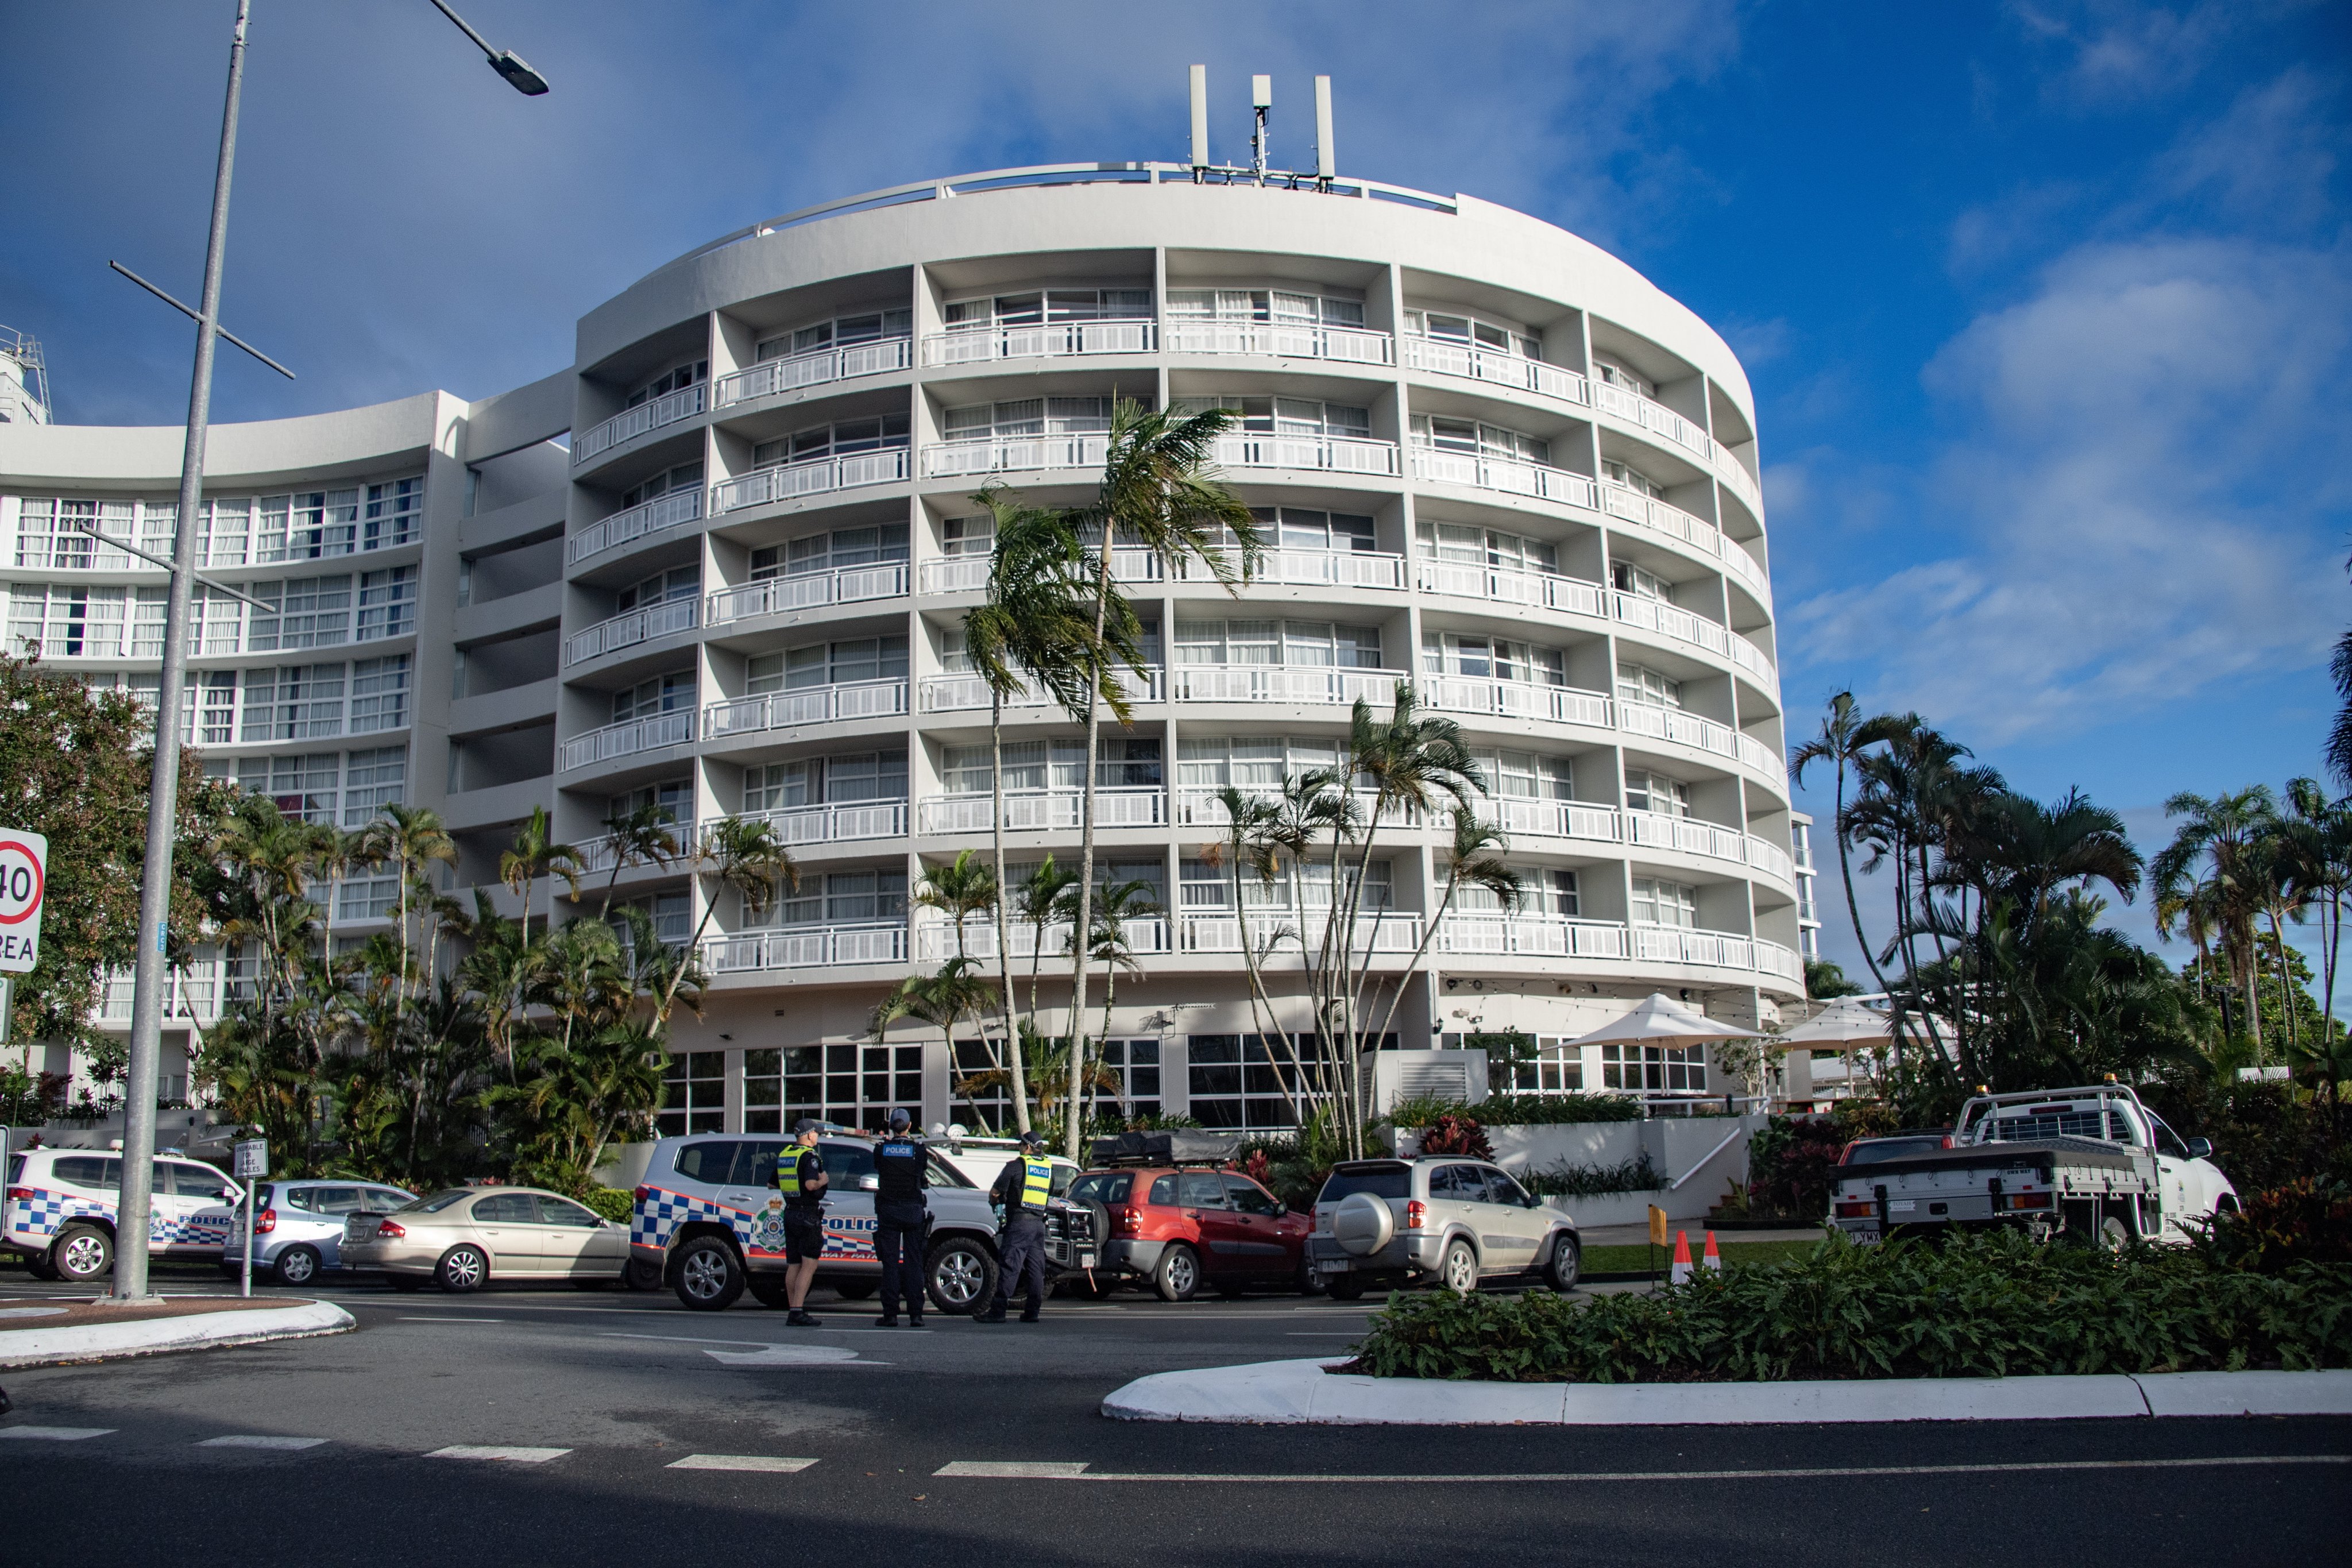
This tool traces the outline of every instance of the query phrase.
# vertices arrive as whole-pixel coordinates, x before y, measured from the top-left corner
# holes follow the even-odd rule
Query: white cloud
[[[2194,78],[2208,62],[2217,41],[2261,8],[2248,0],[2207,0],[2181,8],[2150,5],[2136,0],[2079,0],[2074,5],[2020,2],[2011,9],[2026,36],[2060,49],[2063,65],[2048,84],[2053,98],[2097,105],[2139,99],[2176,89]]]

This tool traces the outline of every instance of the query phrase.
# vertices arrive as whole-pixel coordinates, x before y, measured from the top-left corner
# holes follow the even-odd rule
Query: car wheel
[[[49,1262],[58,1278],[72,1284],[93,1280],[109,1274],[112,1265],[112,1242],[107,1233],[91,1226],[69,1225],[63,1230],[51,1250]]]
[[[993,1296],[998,1270],[996,1259],[983,1245],[971,1237],[950,1237],[932,1246],[926,1261],[927,1291],[934,1306],[942,1313],[969,1314]]]
[[[422,1278],[412,1275],[391,1273],[384,1276],[385,1283],[395,1291],[403,1293],[414,1293],[422,1289],[426,1281]]]
[[[852,1279],[847,1281],[833,1282],[833,1289],[841,1300],[850,1301],[863,1300],[871,1298],[878,1289],[878,1280]]]
[[[1166,1247],[1152,1275],[1153,1285],[1160,1299],[1169,1302],[1181,1302],[1192,1299],[1201,1284],[1201,1271],[1197,1254],[1189,1246],[1178,1243]]]
[[[445,1253],[436,1267],[435,1278],[442,1289],[451,1293],[467,1293],[480,1289],[488,1280],[489,1269],[486,1255],[478,1248],[469,1245],[459,1245]]]
[[[1465,1296],[1477,1289],[1478,1269],[1475,1255],[1467,1241],[1457,1239],[1448,1244],[1440,1270],[1440,1279],[1443,1285],[1459,1296]]]
[[[308,1283],[314,1279],[321,1267],[322,1260],[316,1250],[304,1244],[286,1247],[278,1256],[274,1266],[275,1279],[278,1284],[298,1287]]]
[[[1324,1293],[1324,1288],[1314,1269],[1310,1261],[1302,1258],[1293,1279],[1293,1287],[1298,1295],[1310,1297]]]
[[[629,1289],[648,1292],[662,1289],[664,1281],[662,1265],[648,1260],[632,1258],[626,1265],[624,1273],[624,1280]]]
[[[1330,1298],[1337,1300],[1350,1301],[1361,1299],[1365,1293],[1366,1288],[1363,1281],[1350,1275],[1336,1275],[1327,1283],[1325,1289]]]
[[[1566,1293],[1575,1289],[1580,1275],[1580,1248],[1576,1238],[1563,1232],[1557,1237],[1544,1270],[1545,1282],[1556,1292]]]
[[[789,1302],[785,1282],[780,1278],[750,1278],[747,1284],[748,1290],[763,1307],[778,1310],[788,1310]]]
[[[706,1236],[690,1240],[680,1251],[675,1275],[676,1294],[687,1308],[700,1310],[720,1310],[731,1305],[742,1293],[746,1284],[743,1269],[732,1248],[715,1237]]]

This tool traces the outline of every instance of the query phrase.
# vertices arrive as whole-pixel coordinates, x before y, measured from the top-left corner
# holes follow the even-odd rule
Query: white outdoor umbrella
[[[1577,1046],[1622,1042],[1664,1046],[1691,1046],[1723,1040],[1758,1038],[1759,1032],[1718,1022],[1663,993],[1653,993],[1628,1014],[1570,1043]]]
[[[1859,1046],[1889,1044],[1893,1037],[1892,1016],[1874,1009],[1853,998],[1838,998],[1826,1003],[1822,1011],[1780,1037],[1788,1045],[1848,1048]]]

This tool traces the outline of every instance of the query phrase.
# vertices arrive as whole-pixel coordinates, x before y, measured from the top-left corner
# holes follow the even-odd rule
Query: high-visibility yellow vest
[[[1051,1164],[1044,1160],[1024,1160],[1020,1205],[1025,1210],[1045,1211],[1050,1197],[1052,1169]]]
[[[802,1173],[803,1156],[814,1152],[805,1146],[794,1145],[786,1148],[779,1156],[776,1167],[776,1184],[782,1194],[787,1198],[795,1198],[803,1194]]]

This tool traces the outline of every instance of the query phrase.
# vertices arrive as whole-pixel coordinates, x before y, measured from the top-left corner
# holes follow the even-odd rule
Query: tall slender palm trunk
[[[991,723],[992,765],[992,838],[995,885],[994,917],[1003,991],[1006,1054],[1016,1132],[1028,1132],[1031,1129],[1022,1054],[1019,1015],[1010,951],[1003,819],[1004,812],[1002,746],[1003,696],[992,689]],[[953,1049],[950,1043],[950,1059],[952,1066]]]
[[[1075,1088],[1083,1077],[1087,1038],[1085,1015],[1087,1003],[1097,821],[1097,757],[1102,682],[1107,674],[1102,650],[1111,593],[1113,528],[1107,519],[1102,532],[1097,584],[1093,639],[1087,655],[1089,679],[1085,740],[1081,859],[1073,940],[1073,993],[1068,1019],[1072,1091],[1067,1115],[1066,1154],[1074,1161],[1079,1158],[1082,1109]]]

